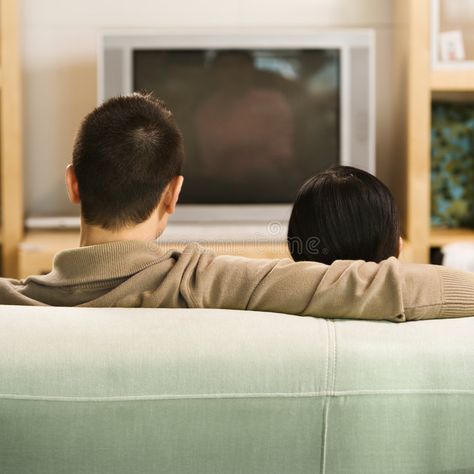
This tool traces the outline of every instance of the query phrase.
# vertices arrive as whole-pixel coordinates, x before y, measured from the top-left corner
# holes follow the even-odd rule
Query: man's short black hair
[[[134,94],[110,99],[86,116],[77,135],[73,152],[73,167],[77,178],[83,217],[86,223],[99,226],[105,229],[116,230],[145,221],[156,207],[165,188],[173,178],[181,174],[184,155],[182,136],[168,108],[160,101],[148,95]]]

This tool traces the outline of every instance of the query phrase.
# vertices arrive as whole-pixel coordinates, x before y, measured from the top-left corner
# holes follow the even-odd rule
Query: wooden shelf
[[[19,5],[17,0],[0,0],[0,79],[1,95],[0,118],[0,169],[1,249],[2,263],[0,272],[2,276],[11,277],[17,276],[18,243],[22,241],[24,223],[23,218],[23,176],[22,163],[21,70],[21,64],[19,40]]]
[[[455,69],[451,70],[432,70],[430,79],[432,91],[447,92],[474,92],[474,70],[466,69],[465,70],[459,69]]]
[[[47,252],[54,254],[62,250],[69,248],[76,248],[79,244],[79,230],[72,230],[59,229],[55,230],[33,230],[27,231],[24,238],[18,248],[32,252]]]
[[[470,229],[466,229],[456,228],[452,229],[438,228],[432,228],[430,234],[430,247],[441,247],[446,244],[457,242],[474,242],[474,230]]]
[[[44,231],[36,230],[27,232],[18,247],[18,277],[23,278],[31,275],[48,273],[51,269],[53,259],[55,254],[65,249],[77,247],[79,244],[79,230],[52,230]]]
[[[468,64],[439,65],[433,69],[431,54],[432,11],[432,0],[399,0],[393,2],[395,15],[394,32],[395,36],[394,65],[395,84],[398,89],[394,89],[402,119],[401,123],[400,144],[401,191],[404,195],[402,211],[403,227],[412,247],[412,262],[428,263],[430,258],[430,248],[442,246],[451,242],[465,241],[474,241],[474,230],[460,229],[431,229],[431,140],[432,124],[431,117],[433,100],[443,100],[444,96],[450,94],[449,99],[460,100],[469,100],[474,94],[474,68],[467,67]]]

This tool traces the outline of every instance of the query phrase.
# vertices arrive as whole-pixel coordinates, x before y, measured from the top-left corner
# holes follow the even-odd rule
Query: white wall
[[[25,180],[27,214],[70,215],[78,211],[67,203],[63,182],[64,167],[70,160],[73,139],[82,117],[96,105],[96,51],[97,37],[101,29],[139,27],[155,28],[164,27],[250,26],[365,27],[375,28],[377,35],[377,162],[379,176],[391,185],[392,169],[397,166],[393,147],[396,137],[393,114],[395,99],[392,95],[392,0],[146,0],[21,0],[22,13],[21,30],[23,47],[24,75]]]

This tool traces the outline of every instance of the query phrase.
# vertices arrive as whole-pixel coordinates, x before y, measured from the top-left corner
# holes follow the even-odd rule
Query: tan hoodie
[[[42,276],[31,276],[24,280],[0,279],[0,304],[111,307],[175,307],[243,309],[280,312],[305,316],[336,318],[383,319],[394,321],[456,317],[474,315],[474,274],[461,272],[433,265],[402,264],[393,257],[379,264],[361,261],[336,261],[331,266],[310,262],[293,262],[289,260],[264,260],[227,256],[217,256],[196,244],[190,244],[182,251],[162,251],[156,242],[120,241],[111,243],[66,250],[55,256],[52,273]]]

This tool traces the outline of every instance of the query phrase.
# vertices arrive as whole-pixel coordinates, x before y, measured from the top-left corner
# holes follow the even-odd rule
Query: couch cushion
[[[132,472],[213,473],[411,473],[460,472],[474,468],[472,451],[474,408],[474,318],[402,323],[318,319],[277,314],[219,310],[107,309],[0,306],[0,473],[127,473]]]

